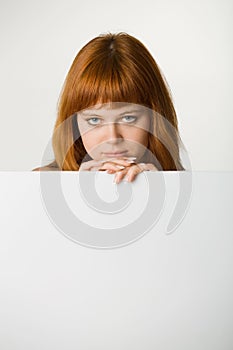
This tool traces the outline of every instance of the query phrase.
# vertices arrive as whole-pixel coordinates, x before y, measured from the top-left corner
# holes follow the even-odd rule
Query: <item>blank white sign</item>
[[[43,172],[0,172],[1,229],[0,240],[0,348],[6,350],[52,350],[133,349],[188,350],[233,349],[233,299],[232,253],[233,241],[233,172],[193,172],[191,179],[192,188],[187,210],[176,229],[168,235],[166,230],[173,213],[184,182],[180,181],[181,172],[164,172],[140,174],[133,184],[122,183],[120,188],[131,189],[131,200],[126,208],[116,213],[101,212],[88,205],[80,191],[80,172],[59,172],[61,187],[67,207],[84,225],[98,228],[96,242],[102,229],[110,235],[115,228],[128,227],[144,213],[151,189],[148,184],[152,182],[159,183],[162,175],[165,185],[165,198],[156,222],[148,231],[129,242],[113,247],[109,240],[109,247],[93,247],[77,242],[59,228],[60,218],[54,222],[49,213],[41,189],[41,180],[51,184],[55,180],[57,172]],[[91,172],[83,175],[83,188],[95,181],[96,194],[109,205],[120,198],[117,187],[112,183],[113,175]],[[59,196],[54,195],[54,208],[59,211]],[[154,195],[153,204],[156,208],[158,197]],[[86,235],[76,236],[85,240]]]

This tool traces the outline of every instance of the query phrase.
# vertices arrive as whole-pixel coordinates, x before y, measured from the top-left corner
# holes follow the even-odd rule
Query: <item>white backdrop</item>
[[[64,79],[73,60],[79,50],[90,40],[101,33],[125,31],[141,40],[153,55],[169,83],[178,117],[181,136],[191,159],[193,170],[207,171],[222,170],[233,171],[232,142],[232,116],[233,104],[231,96],[232,66],[233,57],[232,42],[232,0],[174,0],[114,1],[100,0],[96,2],[71,0],[19,1],[8,0],[0,3],[0,40],[1,44],[0,67],[1,120],[0,137],[0,170],[19,171],[30,170],[39,165],[44,150],[51,136],[56,116],[57,103]]]

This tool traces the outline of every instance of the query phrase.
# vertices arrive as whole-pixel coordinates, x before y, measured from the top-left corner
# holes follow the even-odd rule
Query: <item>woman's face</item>
[[[99,160],[110,157],[136,157],[138,163],[142,158],[147,149],[150,126],[150,109],[140,105],[127,103],[116,102],[112,103],[99,104],[81,111],[77,115],[78,126],[85,149],[91,158],[95,160]]]

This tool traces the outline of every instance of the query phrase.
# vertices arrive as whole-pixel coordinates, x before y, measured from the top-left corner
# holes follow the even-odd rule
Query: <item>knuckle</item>
[[[136,173],[138,172],[136,171],[138,171],[136,167],[130,167],[128,171],[128,175],[130,175],[130,176]]]

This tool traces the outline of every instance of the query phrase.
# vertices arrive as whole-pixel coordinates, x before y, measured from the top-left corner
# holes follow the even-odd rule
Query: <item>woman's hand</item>
[[[118,184],[121,180],[125,177],[128,182],[131,182],[136,178],[137,174],[138,174],[144,171],[158,171],[158,169],[153,165],[155,164],[150,163],[144,164],[146,163],[141,163],[137,164],[133,164],[129,167],[117,172],[114,179],[114,183]]]
[[[82,163],[79,170],[84,171],[105,171],[110,174],[116,173],[114,180],[114,183],[118,184],[125,176],[128,182],[132,182],[136,177],[140,173],[144,171],[159,171],[152,163],[140,163],[136,164],[134,160],[136,157],[124,157],[122,158],[111,158],[97,161],[93,160],[86,162]]]
[[[79,171],[105,171],[111,173],[124,169],[134,163],[135,157],[124,157],[120,158],[108,158],[100,160],[93,160],[82,163],[79,169]]]

